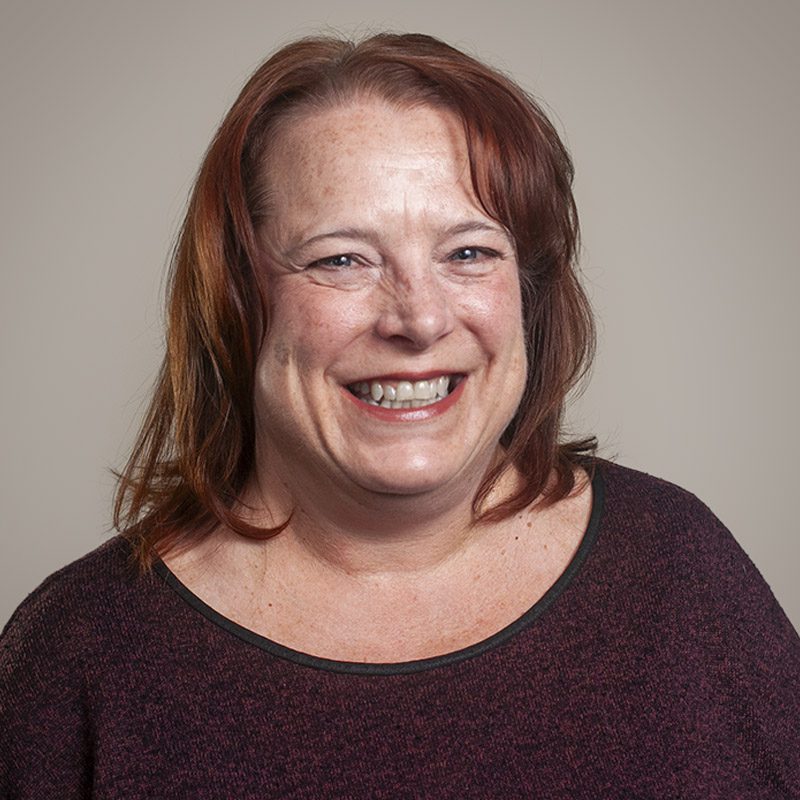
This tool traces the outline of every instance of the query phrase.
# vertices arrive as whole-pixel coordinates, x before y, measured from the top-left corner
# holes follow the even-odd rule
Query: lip
[[[378,420],[395,423],[402,422],[419,422],[434,418],[447,412],[460,399],[464,385],[468,382],[465,375],[447,396],[438,402],[417,408],[401,409],[385,408],[381,406],[374,406],[362,401],[350,392],[346,387],[342,387],[343,393],[357,408],[361,412]],[[386,375],[381,377],[385,380],[421,380],[443,374],[439,372],[431,372],[427,373],[420,373],[412,378],[410,373],[405,373],[399,377]],[[380,381],[382,378],[372,378],[371,380]]]
[[[371,375],[367,377],[359,378],[349,381],[347,385],[351,385],[363,382],[369,383],[373,382],[396,381],[404,381],[413,382],[446,376],[461,376],[466,373],[450,370],[431,370],[423,372],[403,372],[389,373],[377,376]]]

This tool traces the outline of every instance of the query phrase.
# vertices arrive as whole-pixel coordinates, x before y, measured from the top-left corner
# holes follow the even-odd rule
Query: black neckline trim
[[[315,656],[290,648],[258,634],[224,616],[208,605],[183,584],[160,558],[155,561],[153,567],[156,573],[187,603],[204,617],[230,634],[279,658],[304,666],[339,673],[378,676],[410,674],[451,665],[480,655],[505,643],[540,617],[571,583],[581,569],[597,538],[605,499],[605,486],[599,463],[595,461],[592,466],[592,507],[588,524],[580,545],[562,574],[537,602],[520,617],[496,633],[477,643],[443,655],[404,662],[368,663],[342,661]]]

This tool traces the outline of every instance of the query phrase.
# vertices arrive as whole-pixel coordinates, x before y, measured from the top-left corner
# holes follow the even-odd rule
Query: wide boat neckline
[[[592,504],[588,524],[577,550],[560,576],[541,597],[522,615],[495,633],[474,644],[437,656],[402,662],[362,662],[342,661],[313,655],[290,648],[255,632],[222,615],[185,586],[161,559],[156,559],[153,565],[154,570],[177,595],[202,616],[228,633],[277,657],[304,666],[339,673],[366,675],[395,675],[415,673],[450,665],[478,656],[507,642],[537,620],[572,583],[593,547],[597,537],[605,499],[605,486],[599,462],[594,461],[592,468]]]

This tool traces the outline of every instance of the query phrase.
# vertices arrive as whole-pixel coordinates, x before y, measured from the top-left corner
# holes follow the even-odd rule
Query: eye
[[[330,269],[346,268],[354,265],[354,257],[350,254],[343,253],[316,260],[309,264],[309,267],[320,267]]]
[[[453,249],[445,256],[441,266],[456,279],[464,280],[481,278],[493,274],[508,258],[507,253],[493,247],[474,245],[469,245]]]
[[[481,247],[471,246],[461,248],[453,252],[450,257],[452,260],[465,262],[481,260],[483,258],[497,258],[499,255],[496,251]]]
[[[358,289],[373,285],[380,277],[380,271],[372,261],[365,255],[361,253],[349,253],[345,252],[331,255],[305,262],[306,266],[300,270],[305,274],[306,279],[317,285],[340,289]]]
[[[475,247],[465,247],[454,252],[451,256],[452,259],[459,261],[467,261],[476,260],[481,255],[481,251]]]

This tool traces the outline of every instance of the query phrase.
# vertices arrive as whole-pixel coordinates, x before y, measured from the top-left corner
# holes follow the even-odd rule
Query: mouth
[[[372,406],[395,409],[414,409],[433,405],[442,401],[453,391],[464,378],[464,374],[442,374],[430,376],[425,379],[409,380],[384,378],[355,382],[347,386],[348,391],[360,401]]]

